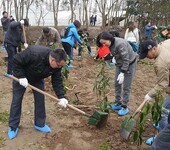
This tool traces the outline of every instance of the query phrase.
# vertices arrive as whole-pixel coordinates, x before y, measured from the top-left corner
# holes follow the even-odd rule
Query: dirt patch
[[[119,134],[119,129],[124,117],[119,117],[116,111],[112,111],[110,112],[106,127],[102,129],[98,129],[92,126],[88,125],[88,118],[72,110],[68,109],[62,109],[57,105],[55,100],[46,97],[47,124],[52,128],[52,132],[47,134],[42,133],[37,131],[33,128],[34,112],[33,97],[31,89],[27,89],[23,100],[22,111],[22,115],[21,119],[19,132],[17,138],[12,140],[8,140],[7,135],[8,125],[4,123],[0,123],[0,135],[4,140],[0,144],[0,150],[8,150],[12,149],[25,150],[37,150],[41,149],[50,150],[97,150],[103,145],[107,146],[112,150],[117,150],[121,149],[134,150],[138,149],[134,144],[132,138],[128,141],[122,139]],[[78,96],[79,100],[76,104],[95,106],[98,106],[98,100],[96,95],[93,91],[93,87],[95,80],[96,76],[100,69],[97,62],[90,57],[86,53],[82,61],[77,60],[77,51],[75,51],[75,59],[73,63],[76,67],[70,70],[69,78],[67,84],[70,88],[75,87],[73,90],[68,91],[67,95],[70,99],[70,103],[74,102],[76,98],[74,93],[79,92]],[[135,78],[133,82],[132,91],[131,97],[129,105],[130,115],[133,113],[143,100],[145,95],[151,87],[153,87],[155,80],[155,76],[152,65],[138,64]],[[0,112],[9,112],[11,102],[12,94],[12,83],[11,79],[6,78],[3,74],[0,74],[0,101],[1,99],[0,108]],[[110,67],[112,68],[107,68],[107,72],[108,72],[111,79],[111,85],[108,97],[110,102],[114,102],[114,90],[113,86],[114,76],[114,67]],[[153,135],[153,128],[151,122],[147,127],[144,137],[144,142],[151,135]],[[50,79],[46,79],[46,91],[49,93],[55,95],[51,88]],[[94,112],[94,108],[87,109],[86,107],[81,109],[91,114]],[[7,69],[4,63],[2,63],[0,73]],[[150,147],[144,144],[141,147],[141,149],[150,149]],[[0,53],[1,62],[3,61],[4,53]],[[95,53],[95,48],[93,48],[93,52]]]

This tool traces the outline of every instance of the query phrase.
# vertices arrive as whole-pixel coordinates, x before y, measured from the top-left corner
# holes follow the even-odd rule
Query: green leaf
[[[139,137],[138,131],[135,131],[134,134],[133,139],[135,143],[138,139]]]
[[[142,136],[144,130],[142,126],[139,128],[139,135]]]
[[[139,140],[138,138],[139,142],[139,145],[142,145],[142,136],[139,136]]]
[[[144,107],[143,112],[146,116],[149,112],[151,107],[149,103],[146,103],[148,104]]]
[[[144,119],[144,113],[141,113],[139,122],[142,123]]]

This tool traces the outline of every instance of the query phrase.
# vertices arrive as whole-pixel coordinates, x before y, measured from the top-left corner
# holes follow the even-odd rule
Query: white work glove
[[[157,27],[158,26],[154,25],[154,28],[157,29]]]
[[[24,25],[24,20],[20,20],[20,24],[23,25]]]
[[[147,94],[147,96],[146,94],[144,99],[148,101],[149,101],[153,98],[151,97]]]
[[[124,73],[121,72],[118,76],[117,80],[119,84],[122,84],[124,80]]]
[[[116,62],[116,61],[114,57],[112,58],[112,62],[115,66]]]
[[[64,98],[63,98],[59,99],[59,100],[58,104],[63,107],[66,108],[68,103],[68,100]]]
[[[27,47],[28,49],[28,44],[26,43],[24,43],[25,50]]]
[[[26,88],[28,86],[28,82],[27,78],[20,78],[19,80],[19,84],[25,87]]]

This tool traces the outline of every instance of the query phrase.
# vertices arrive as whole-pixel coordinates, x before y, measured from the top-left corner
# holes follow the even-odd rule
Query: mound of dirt
[[[22,113],[19,132],[16,139],[8,140],[7,135],[8,125],[3,123],[0,124],[0,138],[4,139],[0,146],[0,150],[20,149],[25,150],[37,150],[41,149],[50,150],[97,150],[102,148],[114,150],[125,149],[130,150],[134,150],[138,149],[131,137],[128,142],[121,138],[119,133],[120,125],[125,117],[119,117],[116,111],[111,111],[109,115],[106,127],[101,129],[88,125],[88,118],[68,108],[63,109],[58,106],[56,101],[46,96],[46,103],[47,123],[52,129],[52,133],[45,134],[37,131],[33,128],[34,124],[34,104],[32,92],[28,87],[23,100]],[[98,61],[95,61],[85,53],[82,61],[78,60],[77,55],[77,51],[75,50],[74,60],[73,64],[76,68],[71,69],[67,83],[68,87],[72,90],[68,90],[67,94],[70,104],[77,106],[86,112],[92,114],[99,103],[96,94],[93,90],[93,88],[96,76],[101,68]],[[143,100],[145,95],[153,86],[155,82],[155,76],[152,65],[138,64],[135,78],[133,82],[131,98],[129,104],[130,113],[127,115],[130,116],[134,112]],[[0,75],[0,112],[9,112],[12,95],[12,80],[5,77],[2,73]],[[114,66],[106,69],[111,79],[110,82],[110,90],[108,96],[110,102],[114,102],[114,88],[113,84],[114,80]],[[144,137],[144,142],[149,136],[153,135],[154,130],[151,122],[146,129]],[[50,78],[46,80],[46,92],[55,95],[51,87]],[[150,147],[142,143],[141,150],[150,149]],[[7,69],[3,62],[1,68],[1,72],[2,72]],[[0,58],[4,57],[4,54],[0,53]],[[79,100],[78,101],[74,93],[78,93],[77,95]],[[95,49],[93,46],[93,51],[95,54]],[[90,107],[83,107],[88,106]]]

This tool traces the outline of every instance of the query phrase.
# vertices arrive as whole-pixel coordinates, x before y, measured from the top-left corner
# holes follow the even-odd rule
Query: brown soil
[[[133,139],[131,138],[127,141],[121,138],[119,133],[119,129],[124,117],[119,117],[116,111],[111,111],[109,115],[106,127],[99,129],[95,127],[88,124],[88,118],[68,108],[64,109],[59,107],[56,101],[46,96],[46,107],[47,119],[46,123],[52,128],[52,132],[47,134],[36,131],[33,127],[34,114],[33,99],[32,91],[28,88],[25,94],[23,101],[22,115],[18,134],[16,139],[9,140],[7,136],[8,125],[0,122],[0,138],[4,138],[4,141],[0,145],[0,150],[8,150],[12,149],[21,150],[37,150],[41,149],[50,150],[98,150],[102,145],[103,147],[109,145],[109,150],[121,150],[125,149],[130,150],[134,150],[139,149],[133,142]],[[69,88],[76,87],[73,89],[68,91],[67,95],[69,99],[71,104],[76,101],[75,92],[81,92],[78,94],[79,100],[75,105],[85,105],[90,106],[93,108],[80,108],[88,113],[92,114],[96,110],[92,106],[98,106],[99,102],[96,95],[93,91],[93,87],[95,80],[96,76],[100,69],[98,61],[95,61],[86,54],[81,62],[77,58],[77,51],[75,51],[75,60],[73,63],[76,67],[70,70],[69,78],[67,84]],[[155,77],[153,69],[153,66],[150,65],[138,64],[135,78],[133,82],[131,98],[129,103],[129,107],[130,113],[127,115],[130,116],[134,112],[143,100],[145,95],[153,86],[155,82]],[[0,78],[0,112],[9,112],[12,96],[12,81],[4,76],[6,66],[1,63]],[[110,86],[110,90],[108,96],[110,102],[114,102],[114,89],[113,85],[114,77],[114,67],[107,68],[108,73],[111,78]],[[143,142],[141,149],[150,149],[150,147],[145,144],[145,140],[150,136],[153,135],[153,129],[152,124],[150,121],[147,126],[146,130],[144,134]],[[46,79],[46,92],[55,95],[51,88],[50,79]],[[2,58],[7,54],[0,52],[0,61],[4,62]],[[94,53],[96,48],[93,48]],[[103,148],[102,150],[108,150]]]

